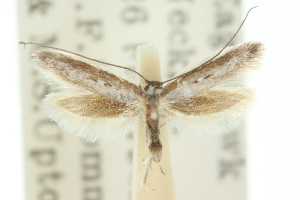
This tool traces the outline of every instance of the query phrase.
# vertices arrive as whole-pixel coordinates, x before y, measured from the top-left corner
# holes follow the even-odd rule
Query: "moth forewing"
[[[166,84],[162,91],[162,97],[168,100],[172,101],[176,101],[192,97],[197,96],[218,85],[239,76],[242,73],[246,71],[255,69],[263,53],[263,47],[262,43],[254,42],[251,42],[243,44],[237,45],[233,47],[226,48],[224,52],[217,57],[211,60],[207,61],[195,68],[185,73],[178,76],[178,78],[171,82]]]
[[[65,88],[75,88],[88,91],[93,93],[114,99],[119,101],[128,103],[137,101],[141,101],[140,100],[142,93],[139,87],[134,84],[134,81],[129,81],[123,78],[118,74],[113,74],[111,68],[109,72],[110,66],[106,66],[92,65],[88,63],[88,60],[82,61],[85,59],[75,55],[68,55],[65,53],[54,51],[41,51],[33,54],[33,61],[36,65],[38,69],[45,73],[47,78],[48,78],[56,84]],[[103,69],[106,67],[108,69]]]
[[[66,50],[58,50],[58,49],[54,47],[48,48],[46,46],[46,49],[38,50],[40,51],[35,51],[31,56],[33,60],[37,59],[41,56],[42,52],[54,54],[61,54],[73,60],[83,62],[87,64],[91,65],[94,67],[115,75],[122,79],[126,80],[135,84],[137,84],[137,80],[133,79],[132,78],[127,76],[125,72],[124,74],[124,70],[109,65],[115,65],[113,64],[107,63],[103,61],[99,61],[95,59],[91,58],[72,52],[70,52]]]

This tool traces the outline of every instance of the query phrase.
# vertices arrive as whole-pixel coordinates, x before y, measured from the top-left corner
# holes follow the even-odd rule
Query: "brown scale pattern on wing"
[[[165,96],[185,84],[194,82],[195,84],[199,84],[199,91],[203,92],[208,89],[213,87],[229,78],[234,77],[239,71],[255,69],[263,54],[264,47],[262,43],[256,42],[248,42],[237,47],[210,61],[209,61],[182,75],[179,78],[172,82],[167,84],[163,89],[161,96]],[[235,64],[228,64],[235,59]],[[200,81],[196,80],[202,77],[204,78]]]
[[[57,104],[66,110],[73,113],[77,115],[91,118],[116,117],[126,114],[126,111],[130,110],[131,106],[125,103],[106,98],[102,96],[96,95],[81,95],[79,96],[71,97],[63,99],[57,100]]]
[[[73,84],[80,86],[85,89],[87,89],[95,93],[99,94],[100,89],[95,86],[99,86],[96,84],[98,80],[105,82],[102,86],[107,87],[118,86],[119,89],[131,89],[133,93],[139,96],[142,95],[141,90],[134,84],[120,78],[115,75],[95,67],[87,63],[72,58],[66,55],[60,53],[48,51],[42,51],[37,54],[38,59],[43,63],[41,67],[57,75],[62,79]]]
[[[171,103],[170,102],[169,107],[171,110],[175,110],[181,112],[186,115],[194,115],[198,116],[207,115],[224,111],[233,107],[237,104],[242,101],[247,97],[241,94],[231,93],[232,92],[218,91],[210,91],[200,96],[190,98],[178,101],[175,103]]]

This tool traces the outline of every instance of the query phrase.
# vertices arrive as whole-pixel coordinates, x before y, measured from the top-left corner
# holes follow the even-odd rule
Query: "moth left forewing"
[[[115,67],[91,61],[86,58],[83,58],[79,56],[70,54],[63,52],[51,50],[43,50],[33,54],[33,61],[37,68],[44,73],[49,80],[48,82],[57,84],[60,89],[75,89],[83,91],[90,92],[124,102],[129,102],[140,101],[142,93],[139,87],[134,82],[134,80],[127,80],[123,74],[114,69]]]
[[[48,55],[44,55],[46,56],[50,59],[55,59],[52,55],[59,54],[63,55],[62,59],[69,59],[82,62],[92,66],[96,68],[115,75],[129,82],[136,84],[138,83],[138,80],[132,78],[126,75],[128,74],[123,71],[127,72],[126,70],[118,68],[105,64],[97,62],[96,59],[90,59],[84,56],[81,56],[75,53],[71,53],[59,50],[51,49],[46,49],[44,50],[37,51],[32,55],[32,59],[37,59],[36,56],[42,52],[44,52]],[[101,58],[101,62],[106,62],[104,61],[103,61]]]
[[[49,94],[44,100],[45,106],[49,114],[50,118],[54,121],[67,132],[74,133],[90,141],[101,141],[116,138],[127,133],[130,128],[135,126],[139,118],[142,111],[141,103],[127,103],[121,102],[102,96],[90,93],[91,94],[73,91],[68,92],[64,91]]]
[[[173,102],[169,102],[164,100],[161,101],[162,111],[166,117],[167,126],[170,132],[188,133],[207,134],[223,133],[233,128],[244,118],[250,107],[253,97],[252,90],[244,88],[234,87],[236,88],[230,88],[219,90],[210,90],[201,95]]]

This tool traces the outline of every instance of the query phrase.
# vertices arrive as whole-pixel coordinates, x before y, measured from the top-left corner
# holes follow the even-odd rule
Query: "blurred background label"
[[[219,0],[198,1],[194,0],[173,0],[161,1],[139,0],[126,0],[113,2],[108,0],[66,0],[62,1],[46,0],[19,1],[19,22],[20,40],[41,43],[65,49],[101,60],[133,68],[135,64],[135,51],[137,46],[143,44],[155,45],[159,49],[165,78],[170,78],[187,65],[211,55],[224,46],[236,30],[242,20],[240,1],[236,0],[223,1]],[[94,144],[83,141],[75,135],[62,132],[55,123],[50,121],[42,106],[42,100],[46,94],[51,93],[51,88],[46,85],[42,76],[34,68],[30,61],[30,54],[39,48],[29,46],[21,54],[21,62],[24,142],[25,154],[25,176],[26,200],[110,200],[131,199],[132,133],[129,133],[109,143]],[[173,164],[177,199],[197,200],[201,199],[218,200],[224,199],[237,200],[246,200],[245,151],[243,128],[239,128],[228,134],[211,137],[207,136],[190,138],[179,135],[170,136],[171,159]],[[234,42],[239,41],[240,35]]]

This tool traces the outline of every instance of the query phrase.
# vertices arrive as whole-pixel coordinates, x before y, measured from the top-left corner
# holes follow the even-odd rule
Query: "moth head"
[[[157,81],[151,81],[147,80],[146,82],[146,86],[144,87],[144,91],[148,94],[152,95],[157,94],[159,95],[161,93],[162,89],[162,84],[164,83]]]

